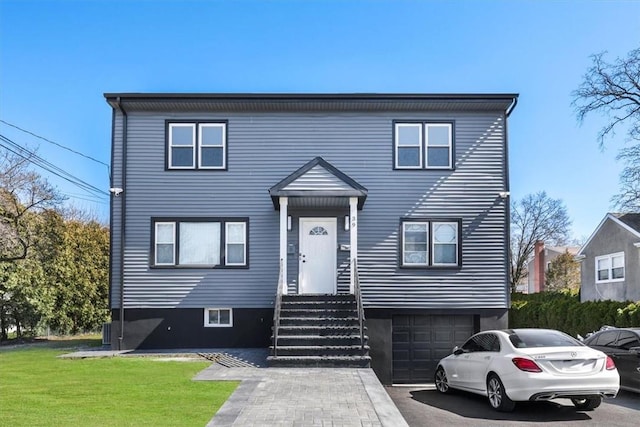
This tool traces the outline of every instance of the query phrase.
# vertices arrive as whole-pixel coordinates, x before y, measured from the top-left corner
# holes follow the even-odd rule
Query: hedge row
[[[582,335],[598,330],[604,325],[621,327],[640,326],[640,302],[596,301],[580,302],[579,296],[560,293],[543,292],[535,294],[521,294],[517,293],[512,295],[512,304],[509,316],[509,328],[516,328],[530,327],[555,329],[563,331],[573,336]]]

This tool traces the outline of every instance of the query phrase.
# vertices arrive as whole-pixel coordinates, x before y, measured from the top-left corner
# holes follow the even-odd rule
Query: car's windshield
[[[509,339],[513,345],[517,348],[553,347],[574,346],[584,346],[581,342],[561,332],[549,330],[515,330],[509,335]]]

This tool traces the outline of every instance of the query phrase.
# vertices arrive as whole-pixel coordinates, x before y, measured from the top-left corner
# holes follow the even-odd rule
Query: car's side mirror
[[[464,353],[464,351],[463,349],[458,347],[459,346],[455,346],[453,349],[453,354],[457,356],[463,353]]]

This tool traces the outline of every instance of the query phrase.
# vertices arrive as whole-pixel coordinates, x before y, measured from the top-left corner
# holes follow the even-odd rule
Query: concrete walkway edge
[[[372,369],[358,371],[361,380],[377,414],[383,426],[387,427],[409,427],[398,409],[378,379]]]

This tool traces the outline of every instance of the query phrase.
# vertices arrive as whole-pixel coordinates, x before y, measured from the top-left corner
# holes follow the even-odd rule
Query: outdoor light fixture
[[[349,216],[345,216],[344,219],[344,229],[345,231],[349,231],[350,227],[350,218]]]
[[[291,216],[287,216],[287,230],[290,231],[291,231],[292,227],[292,218]]]

